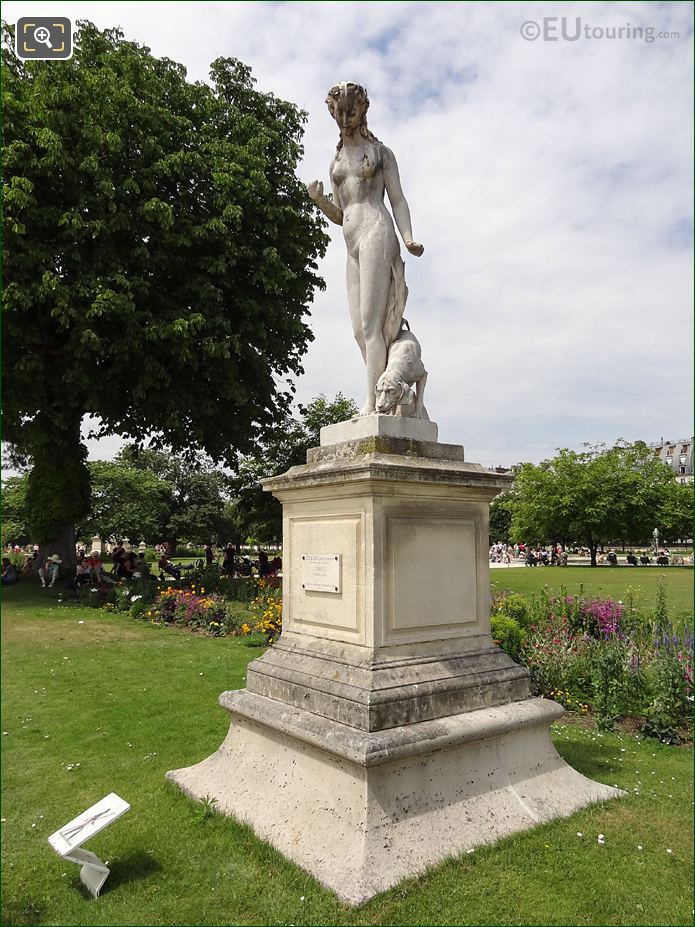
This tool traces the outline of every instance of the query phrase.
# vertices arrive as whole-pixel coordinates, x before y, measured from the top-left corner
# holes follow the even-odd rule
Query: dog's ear
[[[402,380],[399,384],[401,391],[398,401],[399,404],[403,403],[410,402],[413,396],[412,391],[407,383]]]

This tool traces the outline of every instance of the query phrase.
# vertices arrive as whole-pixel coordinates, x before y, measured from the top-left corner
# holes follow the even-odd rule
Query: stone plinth
[[[563,762],[550,743],[549,726],[563,711],[556,703],[530,697],[528,672],[511,661],[491,640],[489,616],[488,503],[510,480],[465,461],[462,448],[430,441],[432,423],[387,416],[374,416],[322,430],[322,447],[309,451],[307,463],[265,483],[283,504],[283,633],[276,644],[248,667],[246,690],[223,693],[219,700],[233,721],[226,741],[214,755],[195,766],[167,774],[193,797],[216,796],[221,809],[251,824],[258,833],[354,905],[453,854],[621,793],[582,776]],[[349,439],[335,442],[344,425],[353,430]],[[411,422],[398,434],[388,434],[394,423]]]
[[[370,437],[382,437],[404,439],[433,443],[438,441],[438,428],[436,423],[426,420],[386,414],[357,417],[337,424],[322,427],[320,431],[320,446],[335,445]]]

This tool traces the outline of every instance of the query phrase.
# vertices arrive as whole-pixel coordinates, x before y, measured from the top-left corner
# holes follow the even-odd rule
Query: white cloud
[[[422,259],[406,258],[410,296],[407,315],[422,344],[429,376],[427,405],[444,441],[466,444],[467,458],[493,464],[548,457],[557,446],[579,446],[583,441],[687,436],[692,423],[692,182],[692,8],[680,3],[414,3],[70,3],[61,3],[60,15],[90,19],[102,26],[122,25],[128,37],[187,65],[190,79],[206,79],[209,62],[219,55],[236,56],[252,67],[260,88],[296,102],[309,112],[301,177],[325,180],[338,133],[322,101],[334,81],[353,78],[369,87],[371,129],[395,151],[413,218],[413,235],[427,247]],[[321,270],[328,286],[312,306],[313,341],[298,388],[299,399],[340,390],[361,400],[365,370],[351,336],[344,295],[344,244],[336,226]],[[680,32],[678,39],[632,40],[525,41],[518,30],[526,19],[541,22],[544,16],[581,18],[582,27],[653,26],[657,32]],[[55,13],[54,3],[6,2],[4,18]]]

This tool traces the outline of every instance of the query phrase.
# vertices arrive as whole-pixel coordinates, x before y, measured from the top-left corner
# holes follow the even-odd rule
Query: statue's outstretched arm
[[[323,192],[323,185],[320,181],[316,180],[307,184],[307,190],[311,198],[329,220],[339,225],[343,225],[343,213],[340,207],[336,189],[333,185],[333,200],[329,199]]]
[[[397,163],[394,155],[387,147],[383,145],[383,168],[385,185],[391,205],[397,227],[408,251],[417,256],[421,256],[425,248],[420,244],[414,242],[412,237],[411,218],[408,205],[402,190]]]

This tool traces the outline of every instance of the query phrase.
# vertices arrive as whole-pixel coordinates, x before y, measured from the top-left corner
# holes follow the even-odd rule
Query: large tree
[[[229,479],[221,470],[214,468],[209,460],[199,459],[193,465],[185,456],[129,445],[122,449],[116,459],[116,464],[135,474],[141,474],[142,479],[152,478],[169,488],[163,503],[158,540],[166,540],[171,554],[175,553],[180,538],[202,544],[212,541],[220,543],[228,540],[234,528],[228,514]]]
[[[305,319],[314,290],[322,285],[314,263],[327,247],[321,221],[295,173],[306,115],[291,104],[255,90],[249,69],[233,58],[219,58],[211,65],[211,85],[188,82],[182,65],[152,56],[147,48],[125,40],[121,31],[80,22],[72,60],[22,62],[15,56],[12,27],[3,26],[4,154],[3,436],[31,458],[28,494],[31,532],[48,553],[59,552],[67,564],[74,560],[74,523],[88,513],[90,494],[81,425],[85,413],[97,417],[99,434],[118,434],[142,443],[148,437],[177,451],[201,452],[232,464],[238,451],[249,451],[261,430],[282,418],[292,398],[287,376],[301,372],[300,360],[312,336]]]
[[[234,501],[234,516],[238,531],[243,539],[250,536],[263,543],[282,538],[282,509],[271,493],[262,491],[261,484],[263,479],[283,473],[291,467],[306,463],[306,450],[320,445],[320,429],[324,426],[347,420],[358,413],[358,408],[354,401],[339,393],[330,401],[323,394],[316,397],[306,406],[300,406],[298,416],[289,416],[260,443],[255,453],[247,456],[241,462],[237,476],[232,481],[232,487],[236,497]]]
[[[674,495],[678,493],[671,470],[662,463],[644,443],[627,444],[620,442],[613,447],[591,446],[581,453],[562,448],[554,458],[535,465],[526,462],[517,468],[513,489],[505,501],[512,513],[511,537],[514,541],[580,543],[590,549],[592,565],[596,565],[596,553],[601,544],[619,541],[638,543],[648,540],[654,527],[671,525],[674,521]]]
[[[130,467],[120,461],[96,461],[88,463],[91,484],[90,514],[78,524],[78,536],[86,540],[98,533],[102,539],[116,538],[120,539],[127,538],[132,542],[143,540],[151,544],[158,543],[162,538],[170,509],[172,486],[151,472]]]

